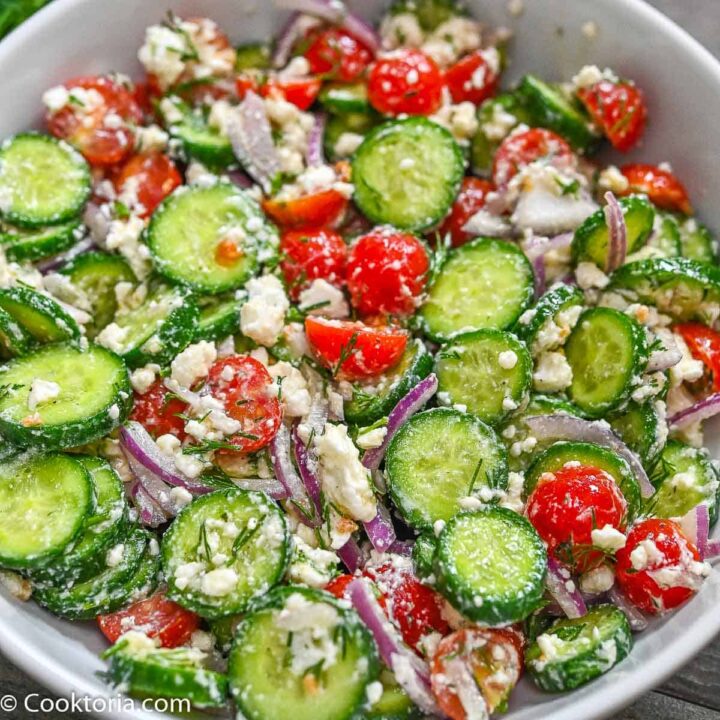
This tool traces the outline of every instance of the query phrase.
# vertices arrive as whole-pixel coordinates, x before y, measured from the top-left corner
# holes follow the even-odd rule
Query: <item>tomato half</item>
[[[493,183],[488,180],[474,177],[465,177],[462,182],[462,186],[449,214],[440,226],[439,231],[441,238],[450,233],[453,247],[457,247],[474,238],[475,234],[466,232],[462,229],[471,217],[485,206],[487,195],[495,189]]]
[[[136,393],[134,397],[134,404],[129,418],[138,422],[155,438],[165,434],[173,434],[182,441],[186,436],[184,428],[185,422],[180,415],[187,413],[188,405],[173,394],[165,386],[162,379],[158,379],[145,394],[140,395]]]
[[[720,333],[700,323],[694,322],[687,322],[674,326],[674,331],[680,334],[694,358],[703,362],[712,375],[713,381],[713,391],[720,391]]]
[[[690,215],[693,211],[686,188],[672,172],[654,165],[637,163],[624,165],[621,169],[622,174],[629,180],[629,187],[623,194],[627,195],[635,193],[646,194],[652,203],[661,208]]]
[[[348,199],[337,190],[332,188],[289,200],[267,199],[262,202],[262,207],[268,216],[283,228],[314,228],[330,226],[334,226],[343,216],[348,204]]]
[[[133,194],[137,201],[133,208],[140,217],[145,218],[149,217],[164,198],[182,184],[182,178],[172,159],[159,152],[133,155],[120,169],[114,180],[116,191],[120,194],[128,190],[128,185],[132,187]]]
[[[321,88],[322,82],[319,78],[311,77],[309,78],[290,78],[286,79],[274,78],[269,78],[260,88],[260,94],[264,97],[273,96],[279,96],[296,106],[301,110],[307,110],[316,100]]]
[[[445,80],[453,100],[456,103],[468,101],[478,105],[496,93],[499,85],[499,76],[497,65],[497,52],[494,48],[490,50],[477,50],[465,56],[445,71]],[[491,51],[495,57],[490,56]]]
[[[304,51],[304,56],[308,61],[311,73],[343,82],[353,82],[364,72],[373,58],[373,53],[359,38],[344,29],[335,27],[322,30],[310,35],[308,48]]]

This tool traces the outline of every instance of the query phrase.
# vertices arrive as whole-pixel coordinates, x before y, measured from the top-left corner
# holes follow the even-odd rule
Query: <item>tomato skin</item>
[[[625,499],[611,476],[599,468],[586,466],[572,467],[565,466],[558,471],[541,476],[535,488],[528,499],[526,515],[548,547],[548,551],[558,560],[582,572],[597,566],[604,558],[602,551],[592,549],[592,531],[610,526],[619,531],[624,531],[627,506]]]
[[[148,637],[157,639],[161,647],[174,648],[186,644],[194,632],[199,628],[201,620],[199,616],[165,597],[164,593],[158,593],[146,599],[138,602],[125,609],[110,614],[98,616],[97,620],[100,630],[113,645],[125,633],[134,629],[141,629]]]
[[[122,193],[127,183],[132,180],[136,185],[135,195],[142,211],[136,214],[143,218],[148,218],[165,197],[182,184],[182,177],[171,159],[162,153],[158,152],[133,155],[120,169],[114,180],[114,185],[118,194]]]
[[[337,190],[331,188],[290,200],[265,199],[262,203],[263,210],[274,221],[283,228],[303,229],[335,226],[342,218],[348,205],[348,199]]]
[[[577,95],[586,108],[593,120],[603,131],[613,147],[622,152],[627,152],[637,145],[644,133],[647,117],[647,110],[643,96],[640,90],[632,84],[624,82],[613,82],[606,79],[595,84],[578,90]]]
[[[720,391],[720,333],[699,322],[688,322],[675,325],[673,330],[680,334],[694,358],[703,362],[712,375],[713,382],[712,387],[714,392]]]
[[[320,75],[326,78],[350,83],[360,77],[373,59],[373,53],[359,38],[344,29],[334,27],[311,34],[310,39],[310,44],[304,54],[310,65],[310,72],[315,75]]]
[[[427,251],[422,243],[413,235],[386,228],[377,228],[357,239],[350,250],[347,268],[347,280],[353,306],[361,316],[389,315],[406,316],[415,312],[426,285],[430,265]]]
[[[499,75],[493,62],[489,57],[488,53],[492,51],[497,59],[497,50],[477,50],[465,56],[445,71],[445,80],[453,100],[456,103],[467,101],[478,104],[493,96],[497,91],[499,84]]]
[[[693,211],[686,188],[672,172],[653,165],[638,163],[634,164],[627,164],[621,167],[621,172],[629,180],[629,187],[622,195],[637,193],[646,194],[652,203],[661,208],[690,215]]]
[[[378,59],[371,67],[368,83],[368,98],[371,105],[381,113],[394,116],[399,114],[418,115],[431,115],[442,105],[443,76],[434,60],[419,50],[411,49],[401,49],[388,54]]]
[[[305,329],[308,341],[319,360],[324,366],[335,371],[337,376],[349,380],[357,380],[374,377],[381,374],[399,362],[407,346],[408,336],[406,331],[388,326],[382,327],[371,327],[360,322],[329,320],[318,317],[308,316],[305,320]],[[337,367],[343,353],[345,358],[341,366]]]
[[[243,99],[247,93],[251,91],[257,93],[259,92],[259,84],[255,78],[246,74],[239,74],[235,80],[235,89],[239,100]]]
[[[264,84],[260,87],[260,93],[262,97],[274,96],[279,96],[296,106],[301,110],[307,110],[316,100],[321,88],[322,81],[319,78],[312,77],[308,78],[294,78],[281,80],[277,78],[271,78]]]
[[[315,230],[291,230],[283,233],[280,241],[281,269],[292,300],[297,300],[302,290],[309,286],[313,280],[322,278],[332,284],[339,285],[344,282],[347,253],[347,246],[339,234],[331,230],[319,229]]]
[[[534,128],[524,131],[513,132],[502,142],[495,155],[493,162],[493,179],[496,186],[503,187],[522,169],[533,162],[545,158],[549,159],[554,166],[561,169],[573,167],[576,161],[573,153],[569,145],[562,137],[551,131],[541,128]]]
[[[135,394],[133,408],[130,415],[130,419],[138,422],[155,438],[165,434],[172,434],[182,441],[186,438],[185,428],[185,422],[179,415],[187,413],[188,404],[173,395],[165,386],[162,379],[158,379],[143,395]]]
[[[459,247],[472,239],[477,235],[463,231],[463,227],[472,216],[485,206],[487,195],[495,189],[492,181],[474,177],[464,177],[461,187],[449,214],[445,219],[439,229],[440,237],[450,234],[453,247]]]
[[[639,522],[630,529],[625,547],[619,550],[616,555],[616,579],[627,597],[636,607],[649,614],[658,614],[676,607],[687,601],[695,593],[693,589],[683,586],[661,587],[649,573],[664,568],[681,566],[687,567],[689,563],[701,561],[696,548],[674,521],[654,518],[650,518]],[[649,559],[647,568],[637,570],[633,565],[631,557],[634,550],[645,540],[651,540],[661,555],[662,559]]]
[[[242,424],[239,433],[226,438],[226,442],[236,446],[239,452],[248,453],[255,452],[268,445],[277,433],[282,421],[282,410],[277,395],[271,389],[273,382],[271,377],[263,364],[251,357],[236,355],[217,360],[209,370],[207,384],[212,396],[222,402],[228,415]],[[229,450],[221,450],[222,453],[233,452]]]

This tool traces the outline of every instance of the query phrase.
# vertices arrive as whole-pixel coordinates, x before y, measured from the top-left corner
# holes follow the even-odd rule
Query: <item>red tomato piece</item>
[[[356,579],[356,576],[349,574],[342,574],[334,578],[323,588],[338,599],[346,599],[347,588],[352,581]]]
[[[693,211],[686,188],[672,172],[653,165],[636,163],[638,164],[625,164],[621,169],[622,174],[629,180],[629,186],[625,195],[636,193],[646,194],[652,203],[661,208],[690,215]]]
[[[281,269],[292,300],[297,300],[301,291],[311,284],[313,280],[322,278],[332,284],[339,285],[344,281],[347,247],[341,236],[332,230],[318,229],[316,230],[290,230],[282,234],[280,242]]]
[[[495,94],[499,86],[498,55],[496,49],[492,48],[487,50],[477,50],[463,57],[456,63],[446,70],[445,81],[455,104],[465,101],[479,104]]]
[[[451,720],[466,720],[468,714],[456,689],[464,673],[470,682],[474,682],[486,701],[488,712],[491,713],[506,701],[520,677],[522,669],[522,642],[518,634],[508,629],[465,628],[454,632],[441,640],[431,662],[431,687],[440,708]]]
[[[310,43],[303,56],[308,60],[312,74],[343,82],[353,82],[364,72],[373,58],[373,53],[359,38],[344,29],[335,27],[322,30],[311,34],[309,39]]]
[[[358,238],[350,250],[347,268],[347,280],[353,306],[363,316],[385,315],[406,316],[415,312],[426,285],[430,264],[425,246],[413,235],[384,228],[378,228]]]
[[[249,91],[257,93],[259,92],[259,86],[257,80],[252,76],[245,74],[241,74],[236,77],[235,83],[238,99],[242,100]]]
[[[473,177],[465,177],[458,195],[451,209],[450,213],[445,219],[439,229],[441,237],[450,234],[453,246],[457,247],[474,238],[475,234],[465,232],[462,228],[472,216],[485,206],[487,195],[495,189],[491,181]]]
[[[342,218],[348,205],[348,199],[338,190],[331,188],[290,200],[267,199],[262,202],[263,209],[270,218],[283,228],[315,228],[335,225]]]
[[[522,169],[533,162],[544,159],[561,169],[572,167],[575,163],[575,157],[568,143],[560,136],[549,130],[541,128],[534,128],[529,130],[511,133],[501,144],[496,153],[493,162],[493,180],[498,187],[503,187]]]
[[[173,648],[187,644],[192,634],[200,627],[200,616],[167,599],[163,593],[157,593],[149,598],[135,603],[128,608],[110,614],[98,616],[97,620],[101,631],[111,643],[115,643],[125,633],[131,630],[140,630],[149,637],[158,639],[162,647]]]
[[[400,360],[407,346],[408,334],[404,330],[387,326],[383,327],[371,327],[360,322],[332,320],[309,316],[305,321],[305,329],[308,340],[320,362],[326,367],[333,370],[335,375],[348,380],[359,380],[379,375],[396,365]]]
[[[687,322],[674,326],[674,331],[680,334],[694,358],[703,362],[712,375],[713,381],[713,391],[720,391],[720,333],[700,323],[694,322]]]
[[[608,473],[596,467],[567,465],[555,472],[542,475],[528,500],[526,514],[554,557],[582,572],[597,566],[604,558],[602,551],[593,548],[592,530],[609,528],[624,532],[627,507],[625,499],[614,480]]]
[[[699,588],[703,579],[703,569],[697,549],[682,531],[678,524],[670,520],[651,518],[638,522],[628,533],[626,545],[616,553],[616,578],[628,599],[642,611],[652,614],[658,614],[676,607],[688,600]]]
[[[631,83],[603,80],[595,84],[578,90],[577,95],[586,108],[593,120],[602,130],[613,146],[620,151],[627,152],[637,144],[644,133],[647,117],[647,110],[642,92]]]
[[[271,78],[264,84],[260,88],[260,94],[264,97],[274,95],[279,96],[296,106],[301,110],[307,110],[315,101],[320,91],[322,82],[320,78],[312,77],[307,78],[291,78],[287,79]]]
[[[438,109],[442,102],[443,79],[441,71],[433,59],[419,50],[411,49],[400,49],[387,54],[376,61],[371,67],[368,85],[368,98],[371,105],[380,112],[387,115],[407,114],[412,115],[430,115]]]
[[[268,445],[277,433],[282,420],[282,411],[277,395],[271,391],[272,379],[264,365],[250,356],[232,356],[216,361],[211,367],[208,376],[208,386],[213,397],[222,402],[228,415],[241,423],[240,431],[226,440],[238,448],[238,452],[251,453]]]
[[[108,76],[77,78],[65,84],[71,100],[62,108],[47,115],[47,123],[50,133],[69,142],[94,166],[109,166],[121,162],[132,152],[134,145],[134,126],[142,121],[142,111],[135,98],[132,88],[128,88]]]
[[[184,429],[185,421],[179,416],[187,412],[188,405],[170,392],[165,386],[162,379],[158,379],[144,395],[135,394],[133,408],[129,418],[138,422],[155,438],[165,434],[172,434],[182,440],[187,436]]]
[[[120,194],[127,189],[128,183],[132,183],[135,196],[137,200],[134,209],[140,217],[145,218],[149,217],[164,198],[182,184],[182,177],[171,159],[160,152],[133,155],[119,171],[114,180],[116,191]]]

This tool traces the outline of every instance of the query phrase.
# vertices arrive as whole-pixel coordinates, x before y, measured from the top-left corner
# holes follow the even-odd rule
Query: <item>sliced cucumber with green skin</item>
[[[235,68],[237,72],[252,69],[269,69],[271,66],[271,47],[266,43],[255,42],[241,45],[236,48],[236,57]]]
[[[594,127],[586,113],[557,87],[544,82],[534,75],[525,75],[520,82],[517,92],[528,111],[531,119],[530,125],[546,128],[565,138],[576,151],[583,153],[591,153],[599,143],[602,136]]]
[[[717,264],[718,258],[718,243],[708,228],[694,218],[689,218],[684,220],[680,226],[680,254],[688,259],[711,264]]]
[[[26,286],[18,285],[0,291],[0,308],[10,315],[23,329],[30,336],[39,343],[50,343],[79,338],[80,334],[79,326],[71,316],[53,299]]]
[[[664,406],[654,401],[649,401],[642,403],[631,401],[623,410],[608,417],[608,421],[614,430],[631,450],[639,455],[644,465],[649,468],[653,467],[663,449],[667,436],[667,430]]]
[[[383,692],[380,698],[365,714],[365,720],[410,720],[414,718],[420,719],[422,715],[405,692],[399,685],[390,671],[383,667],[380,676],[380,681],[383,686]]]
[[[541,634],[525,651],[525,663],[534,682],[543,690],[550,692],[563,692],[577,688],[598,677],[608,671],[627,656],[632,646],[631,630],[626,615],[613,605],[599,605],[591,608],[580,618],[559,620]],[[544,654],[543,647],[551,650],[550,657]]]
[[[654,258],[626,264],[614,272],[611,276],[607,291],[617,292],[630,301],[654,305],[662,312],[680,321],[695,319],[713,326],[717,319],[717,310],[720,305],[720,268],[709,264],[683,258]]]
[[[8,260],[19,262],[38,260],[64,251],[73,246],[82,236],[82,225],[79,219],[75,219],[61,225],[31,230],[24,230],[17,228],[5,228],[0,234],[0,243]]]
[[[240,714],[248,720],[275,720],[286,716],[291,708],[293,720],[349,720],[359,716],[366,699],[366,687],[377,678],[379,670],[377,651],[372,637],[355,612],[326,592],[292,586],[275,589],[245,616],[237,629],[228,664],[228,673],[231,693]],[[328,648],[322,655],[312,659],[312,666],[307,666],[308,643],[313,647]],[[336,658],[334,662],[327,662],[328,657]]]
[[[32,343],[32,338],[14,318],[6,311],[0,308],[0,358],[5,359],[25,354],[29,349]]]
[[[565,346],[566,357],[573,372],[573,380],[568,392],[571,400],[590,417],[600,417],[617,408],[628,399],[649,360],[645,329],[626,314],[610,308],[598,307],[583,311]]]
[[[215,297],[198,300],[200,307],[196,340],[217,341],[239,332],[240,324],[240,309],[243,303],[232,295],[228,297]]]
[[[487,494],[491,500],[494,492],[506,489],[508,473],[505,450],[492,429],[473,415],[448,408],[437,408],[416,414],[402,426],[391,442],[387,452],[385,470],[391,497],[400,514],[409,525],[421,530],[430,529],[437,520],[447,521],[461,509],[460,499],[471,497],[481,498]]]
[[[679,225],[673,214],[656,211],[656,215],[654,223],[654,230],[647,242],[647,247],[655,249],[662,257],[675,257],[681,255],[681,238]]]
[[[337,143],[343,133],[349,133],[364,136],[378,124],[379,118],[371,113],[345,113],[341,115],[332,115],[328,118],[325,129],[323,144],[325,153],[329,160],[333,161],[349,158],[350,154],[341,154],[337,152]]]
[[[147,641],[147,647],[138,647],[129,638],[122,639],[101,656],[110,661],[106,677],[117,687],[122,687],[124,692],[141,697],[172,698],[188,700],[192,706],[199,708],[219,708],[226,706],[228,695],[227,676],[203,667],[197,654],[190,648],[176,648],[154,647],[152,641]]]
[[[41,567],[63,552],[82,530],[86,517],[93,513],[94,499],[91,477],[83,464],[70,456],[59,454],[40,455],[24,454],[0,462],[0,566],[27,569]]]
[[[162,543],[163,568],[168,586],[168,597],[204,617],[212,619],[243,611],[251,600],[267,593],[282,577],[289,561],[290,553],[289,535],[284,515],[276,504],[263,493],[245,491],[233,488],[214,492],[197,499],[179,513],[164,536]],[[215,589],[213,572],[236,577],[224,594]],[[226,557],[219,567],[212,562],[220,554]],[[195,571],[187,577],[189,563],[193,564]]]
[[[337,114],[352,113],[368,113],[371,109],[368,99],[366,82],[361,82],[355,83],[331,83],[324,86],[319,95],[318,100],[327,111]]]
[[[603,208],[588,217],[575,232],[572,243],[573,262],[591,261],[603,269],[607,267],[609,243],[609,231]],[[655,211],[652,205],[646,198],[639,196],[628,196],[617,200],[624,214],[627,231],[627,253],[630,254],[640,249],[652,232],[655,218]]]
[[[210,187],[182,187],[166,198],[152,216],[147,233],[147,242],[157,270],[172,282],[187,286],[200,293],[216,294],[242,286],[257,270],[260,262],[269,259],[278,242],[277,230],[267,223],[259,206],[245,193],[229,183],[220,182]],[[229,239],[235,243],[239,252],[239,258],[230,264],[217,262],[217,252],[219,244]]]
[[[464,173],[464,163],[461,149],[448,130],[422,116],[387,122],[371,131],[354,154],[352,161],[352,178],[355,188],[354,200],[361,210],[373,223],[393,225],[398,228],[418,231],[432,227],[446,215],[458,193]]]
[[[527,519],[506,508],[491,507],[486,509],[460,513],[448,521],[438,538],[435,559],[437,587],[457,610],[472,620],[493,625],[521,621],[541,605],[547,568],[547,558],[545,546],[537,533]]]
[[[242,614],[238,614],[219,618],[215,620],[209,620],[208,625],[216,641],[216,646],[222,654],[227,655],[231,648],[236,629],[242,619]]]
[[[58,272],[67,275],[74,286],[86,295],[91,307],[92,322],[85,327],[89,338],[95,337],[99,331],[112,321],[118,308],[115,288],[119,282],[137,283],[137,280],[127,261],[121,256],[95,251],[84,253],[73,259]]]
[[[345,402],[344,416],[347,423],[364,426],[370,425],[388,414],[406,394],[432,371],[433,358],[421,340],[415,339],[408,347],[399,363],[378,380],[376,378],[372,386],[354,385],[352,399]]]
[[[395,0],[390,8],[390,13],[394,15],[407,13],[415,16],[423,30],[427,32],[433,31],[443,23],[455,17],[464,15],[465,11],[462,4],[456,0]]]
[[[525,345],[509,332],[491,329],[484,329],[457,336],[438,351],[435,368],[438,379],[438,393],[444,393],[443,403],[463,405],[470,412],[491,425],[501,422],[527,400],[532,380],[532,359]]]
[[[427,531],[422,533],[416,538],[412,551],[412,559],[415,572],[418,578],[423,579],[430,577],[433,573],[434,569],[433,565],[435,552],[437,543],[435,535],[433,531]]]
[[[103,348],[91,345],[84,351],[70,344],[55,344],[8,362],[0,372],[0,386],[7,388],[0,398],[0,433],[17,446],[56,449],[75,447],[103,437],[124,422],[132,403],[132,392],[127,369],[120,358]],[[59,386],[54,397],[39,401],[32,411],[28,404],[33,383],[38,380],[54,383]]]
[[[627,503],[627,520],[632,521],[640,511],[641,499],[639,484],[627,462],[615,453],[594,443],[561,441],[552,445],[536,458],[525,475],[524,494],[526,498],[532,493],[542,475],[546,473],[555,473],[569,463],[579,463],[584,466],[599,468],[611,476],[621,491]]]
[[[657,467],[651,476],[651,480],[657,491],[647,502],[647,513],[660,518],[680,518],[701,503],[708,506],[711,526],[717,521],[720,480],[706,451],[686,445],[676,440],[671,440],[665,447]]]
[[[447,340],[460,333],[485,328],[507,329],[512,326],[531,303],[533,295],[533,271],[528,259],[515,244],[498,240],[481,238],[451,251],[437,278],[429,290],[427,299],[420,311],[420,318],[426,334],[434,340],[441,342]]]
[[[36,228],[63,223],[79,215],[90,194],[91,188],[89,167],[83,157],[67,143],[39,133],[22,133],[6,140],[0,148],[0,214],[7,223],[26,228]]]

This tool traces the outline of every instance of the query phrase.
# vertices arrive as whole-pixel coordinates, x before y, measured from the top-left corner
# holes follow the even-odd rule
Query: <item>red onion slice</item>
[[[284,500],[289,497],[289,493],[286,487],[276,479],[268,478],[232,478],[233,484],[242,489],[252,491],[263,492],[275,500]]]
[[[337,550],[337,554],[350,572],[354,573],[363,568],[365,564],[365,556],[360,546],[354,537],[350,537],[348,541],[339,549]]]
[[[271,62],[273,67],[277,69],[283,68],[287,64],[296,41],[304,35],[306,23],[302,15],[298,13],[292,13],[278,34],[276,40]]]
[[[697,548],[700,558],[704,560],[708,552],[710,519],[708,506],[704,503],[700,503],[679,520],[679,524],[685,533]]]
[[[322,490],[321,483],[317,474],[317,463],[315,458],[311,454],[299,436],[297,429],[297,424],[292,429],[292,445],[294,449],[299,475],[308,495],[314,504],[316,514],[318,518],[322,518]]]
[[[76,257],[98,246],[90,236],[82,239],[66,251],[42,260],[38,262],[36,267],[42,274],[46,274],[62,267]]]
[[[720,539],[714,539],[708,541],[706,549],[706,555],[705,560],[709,562],[715,562],[720,560]]]
[[[608,191],[604,196],[607,204],[604,209],[604,213],[609,232],[608,249],[608,256],[605,271],[610,272],[618,268],[624,263],[627,252],[627,229],[624,215],[622,209],[615,196],[612,192]]]
[[[327,119],[326,113],[316,113],[314,116],[314,123],[308,138],[308,144],[306,150],[306,159],[308,166],[321,166],[325,164],[323,141]]]
[[[396,540],[388,549],[388,553],[399,555],[405,557],[411,557],[414,544],[412,541],[404,540]]]
[[[128,491],[129,495],[133,501],[138,511],[141,523],[149,527],[156,527],[165,523],[170,517],[163,512],[161,508],[157,506],[139,481],[134,481]]]
[[[680,428],[696,422],[708,419],[720,413],[720,391],[713,394],[685,409],[675,414],[668,419],[668,425],[672,428]]]
[[[437,390],[438,384],[437,376],[433,373],[422,380],[401,399],[388,415],[387,432],[381,446],[366,451],[361,463],[370,470],[378,469],[383,459],[391,440],[403,424],[414,414],[427,403]]]
[[[387,552],[396,540],[396,536],[390,513],[388,509],[379,499],[377,502],[377,515],[371,520],[363,523],[364,528],[373,547],[377,551],[381,553]]]
[[[550,251],[562,249],[570,247],[574,234],[569,232],[560,234],[550,238],[534,235],[522,243],[522,249],[526,256],[532,261],[537,257],[544,256]]]
[[[564,568],[552,557],[548,557],[548,571],[546,577],[546,588],[568,618],[576,618],[584,616],[587,612],[586,604],[578,588],[572,580],[569,572]],[[572,589],[568,589],[568,583],[572,583]]]
[[[631,603],[617,586],[613,586],[608,593],[611,601],[615,605],[625,614],[632,630],[636,632],[640,632],[646,629],[648,625],[647,620],[642,612]]]
[[[540,255],[533,260],[531,264],[533,269],[535,298],[537,299],[543,295],[546,290],[546,275],[545,260],[543,255]]]
[[[638,456],[629,449],[611,429],[605,421],[590,421],[563,413],[557,413],[549,415],[537,415],[526,418],[525,422],[530,429],[532,435],[541,440],[571,440],[595,443],[606,447],[624,458],[630,466],[638,481],[642,497],[647,498],[654,494],[655,490],[650,481]]]

